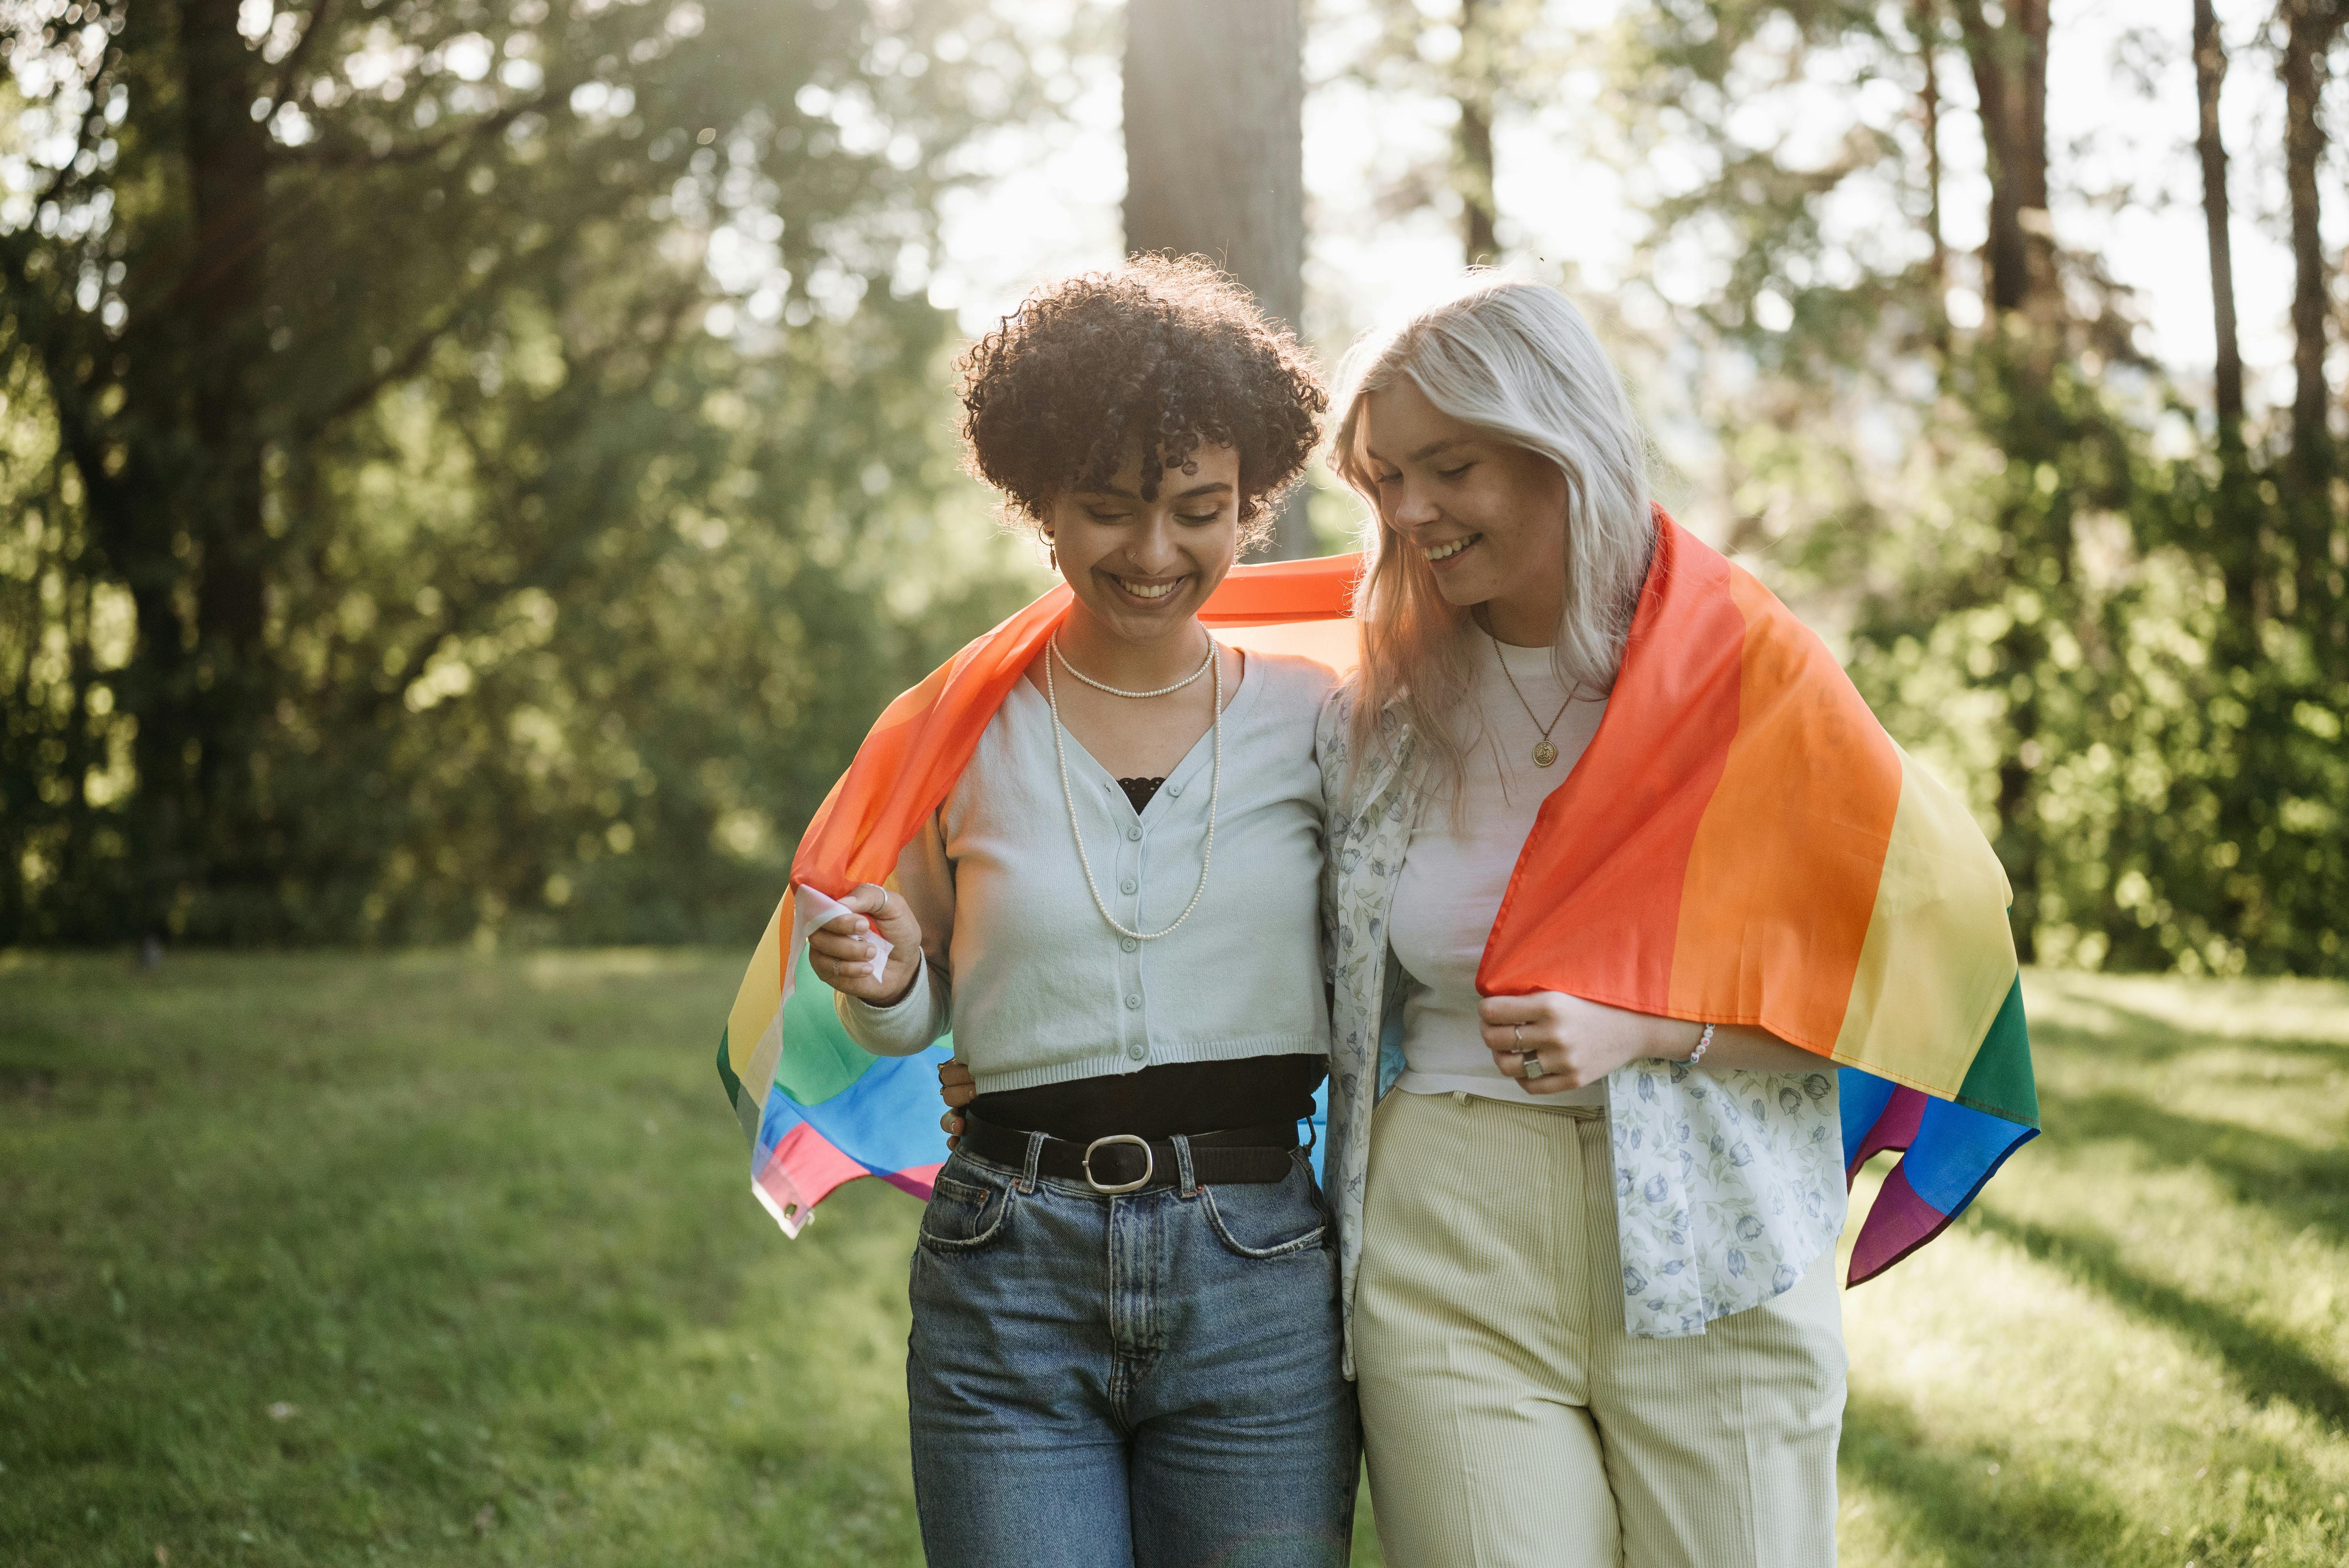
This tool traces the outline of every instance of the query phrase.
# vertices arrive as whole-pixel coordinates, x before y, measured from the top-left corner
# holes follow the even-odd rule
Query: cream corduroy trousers
[[[1847,1367],[1831,1251],[1785,1295],[1682,1339],[1633,1339],[1625,1333],[1609,1127],[1599,1108],[1521,1106],[1477,1097],[1392,1092],[1375,1111],[1355,1318],[1356,1357],[1374,1515],[1391,1568],[1824,1568],[1835,1563],[1836,1467]]]

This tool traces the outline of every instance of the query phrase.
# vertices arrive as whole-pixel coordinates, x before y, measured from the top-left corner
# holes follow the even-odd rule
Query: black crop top
[[[1130,1133],[1157,1141],[1175,1133],[1190,1135],[1300,1120],[1311,1116],[1314,1092],[1326,1076],[1326,1059],[1319,1055],[1298,1053],[1217,1061],[1154,1065],[1132,1073],[1105,1075],[1029,1088],[980,1095],[969,1109],[990,1125],[1083,1142],[1113,1133]]]

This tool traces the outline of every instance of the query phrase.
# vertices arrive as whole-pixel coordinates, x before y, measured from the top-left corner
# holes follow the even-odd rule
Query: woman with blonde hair
[[[1903,967],[1957,1025],[1959,1068],[1982,1051],[2015,973],[1997,865],[1969,819],[1905,764],[1822,647],[1761,587],[1677,527],[1651,501],[1645,438],[1615,369],[1576,306],[1555,289],[1485,275],[1456,298],[1359,347],[1343,369],[1332,465],[1370,503],[1358,676],[1323,710],[1319,748],[1330,797],[1323,942],[1334,998],[1329,1184],[1339,1215],[1350,1364],[1358,1379],[1377,1526],[1396,1564],[1611,1564],[1781,1568],[1832,1563],[1845,1358],[1832,1259],[1845,1209],[1836,1061],[1884,1060]],[[1878,898],[1904,872],[1888,799],[1911,835],[1931,833],[1938,901]],[[1946,1211],[1901,1233],[1920,1245]]]

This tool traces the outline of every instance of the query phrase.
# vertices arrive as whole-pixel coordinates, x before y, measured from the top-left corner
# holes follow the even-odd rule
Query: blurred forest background
[[[1262,172],[1261,247],[1231,265],[1330,356],[1412,277],[1487,259],[1563,283],[1603,322],[1656,425],[1669,504],[1764,576],[1829,635],[1893,732],[1971,796],[2010,872],[2027,961],[2207,974],[2349,974],[2336,913],[2349,904],[2349,542],[2343,5],[2334,0],[5,0],[0,30],[0,944],[750,941],[780,891],[794,836],[884,701],[1038,587],[1041,563],[998,531],[953,447],[952,356],[1038,274],[1191,232],[1167,214],[1221,158]],[[1326,486],[1283,529],[1289,551],[1342,548],[1359,509]],[[2155,263],[2194,282],[2188,307],[2132,283]]]

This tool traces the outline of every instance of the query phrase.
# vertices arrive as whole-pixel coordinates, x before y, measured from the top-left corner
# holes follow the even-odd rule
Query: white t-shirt
[[[1508,882],[1542,803],[1562,783],[1594,736],[1607,706],[1603,696],[1573,699],[1554,673],[1549,647],[1512,647],[1475,632],[1475,682],[1455,719],[1465,748],[1463,810],[1455,815],[1446,800],[1426,803],[1413,830],[1397,885],[1388,929],[1392,950],[1411,983],[1405,1001],[1403,1048],[1407,1067],[1395,1087],[1417,1094],[1460,1092],[1542,1105],[1605,1104],[1605,1082],[1562,1093],[1528,1096],[1518,1078],[1501,1073],[1481,1036],[1475,977]],[[1564,706],[1547,737],[1558,755],[1547,769],[1533,760],[1542,728]]]

